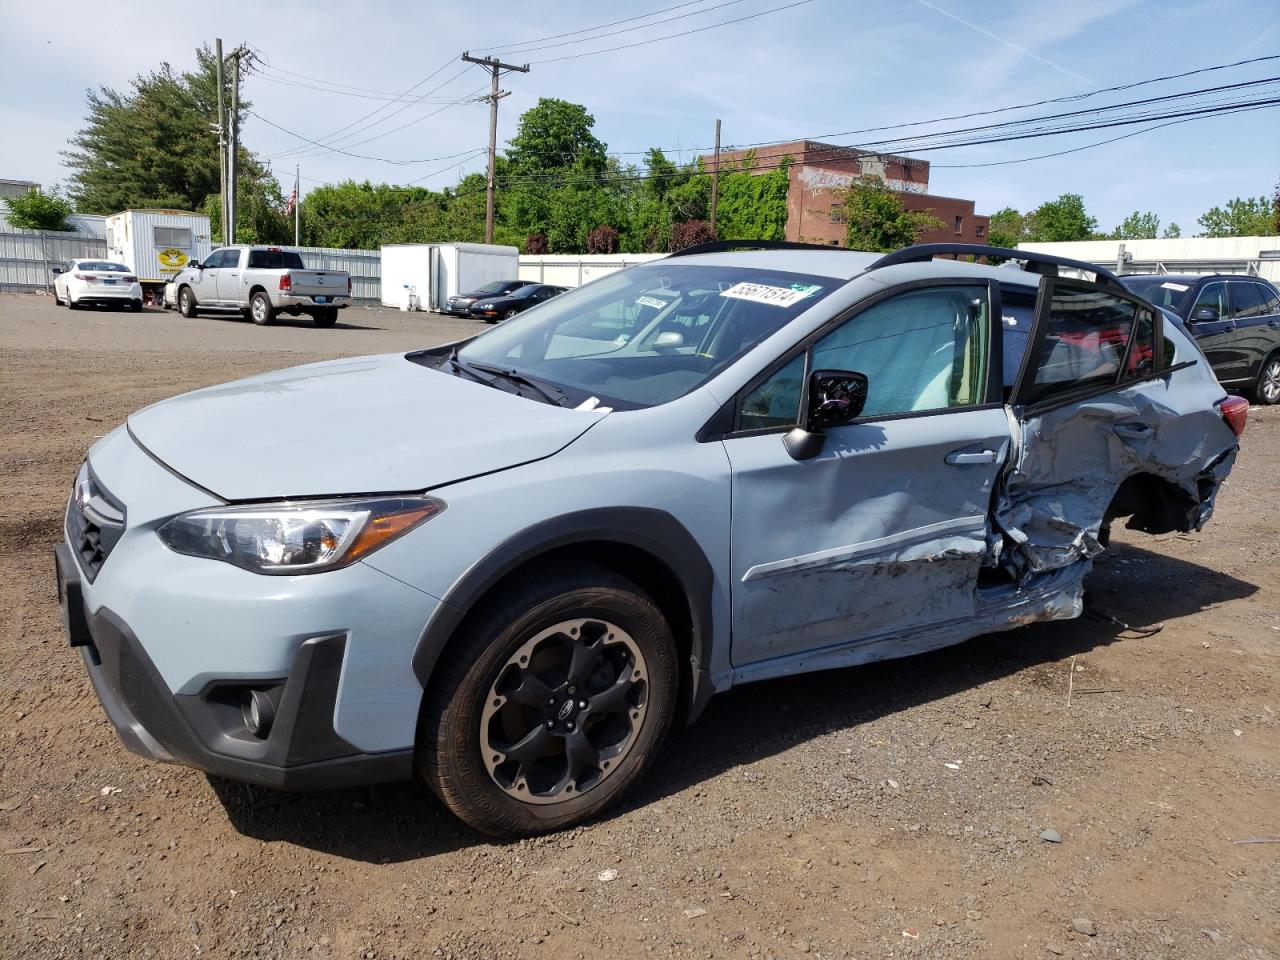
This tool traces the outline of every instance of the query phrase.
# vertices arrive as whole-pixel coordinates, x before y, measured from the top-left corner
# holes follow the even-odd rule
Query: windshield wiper
[[[564,406],[567,398],[565,393],[550,384],[543,385],[518,371],[476,362],[468,362],[467,366],[531,389],[547,402],[559,406]],[[461,361],[454,360],[455,366],[459,366]]]

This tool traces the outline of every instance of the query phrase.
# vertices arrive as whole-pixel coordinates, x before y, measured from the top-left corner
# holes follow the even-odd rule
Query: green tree
[[[1181,228],[1176,222],[1172,222],[1163,230],[1162,238],[1170,239],[1179,238],[1181,237]]]
[[[844,191],[844,207],[848,226],[847,243],[850,249],[874,252],[887,252],[915,243],[924,231],[942,228],[942,222],[929,214],[905,210],[899,195],[890,190],[877,175],[861,176]]]
[[[606,145],[596,138],[593,133],[594,119],[584,106],[553,98],[543,98],[521,116],[516,134],[511,140],[505,154],[512,176],[544,176],[571,171],[600,173],[606,169],[608,162]]]
[[[67,219],[73,212],[71,203],[56,191],[45,193],[38,190],[32,190],[20,196],[4,198],[8,210],[6,218],[12,226],[22,229],[59,231],[68,229]]]
[[[237,196],[235,237],[230,242],[252,244],[287,244],[293,241],[293,219],[284,211],[285,202],[279,183],[246,151],[242,151],[237,172]],[[207,197],[202,209],[210,218],[213,244],[227,243],[221,235],[221,197],[216,192]]]
[[[1011,207],[1005,207],[990,216],[989,221],[988,237],[991,245],[1009,248],[1013,248],[1024,239],[1025,225],[1023,214]]]
[[[105,87],[87,92],[89,112],[86,124],[72,139],[64,155],[71,170],[70,193],[80,212],[106,214],[132,207],[168,207],[192,210],[202,208],[207,197],[220,191],[216,135],[211,128],[217,117],[216,61],[206,45],[196,52],[196,70],[181,73],[165,62],[157,71],[136,78],[125,93]],[[250,103],[241,101],[242,118]]]
[[[1055,200],[1045,202],[1023,218],[1026,232],[1025,240],[1038,242],[1065,242],[1091,239],[1097,226],[1097,219],[1087,214],[1083,199],[1080,195],[1067,193],[1060,196]]]
[[[1153,239],[1159,236],[1160,219],[1155,213],[1134,211],[1122,221],[1120,225],[1111,233],[1109,239],[1124,240]]]
[[[1275,208],[1272,200],[1264,196],[1244,198],[1235,198],[1227,202],[1225,209],[1215,206],[1197,219],[1203,231],[1201,236],[1214,238],[1269,235],[1277,226],[1275,219]]]

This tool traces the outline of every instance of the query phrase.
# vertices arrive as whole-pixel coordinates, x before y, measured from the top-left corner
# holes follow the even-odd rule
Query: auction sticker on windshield
[[[721,296],[761,303],[782,307],[789,307],[822,289],[816,286],[807,286],[803,289],[798,289],[745,282],[741,282],[721,292]]]

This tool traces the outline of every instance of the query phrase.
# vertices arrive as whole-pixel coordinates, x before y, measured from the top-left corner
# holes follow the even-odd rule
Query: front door
[[[218,305],[217,279],[219,270],[225,251],[215,249],[203,262],[201,268],[193,271],[189,282],[198,304],[214,306]]]
[[[240,261],[243,255],[241,250],[233,249],[223,250],[223,258],[217,273],[217,289],[219,302],[223,305],[234,306],[240,303],[241,283],[241,272]]]
[[[829,647],[907,637],[917,629],[974,616],[979,567],[986,556],[993,485],[1010,446],[1010,423],[999,399],[999,352],[991,356],[991,296],[987,284],[956,282],[914,288],[879,299],[822,335],[743,392],[738,404],[735,431],[722,441],[732,468],[732,659],[736,667]],[[869,377],[868,400],[858,421],[828,430],[821,454],[810,460],[797,461],[788,454],[781,437],[799,421],[806,372],[819,369],[858,371]]]
[[[1232,319],[1227,282],[1216,281],[1206,285],[1201,291],[1190,313],[1189,329],[1199,344],[1215,374],[1220,381],[1240,380],[1248,375],[1248,367],[1246,353],[1241,347],[1240,339],[1242,335],[1236,321]],[[1197,313],[1206,309],[1216,311],[1218,319],[1210,320],[1195,320]]]

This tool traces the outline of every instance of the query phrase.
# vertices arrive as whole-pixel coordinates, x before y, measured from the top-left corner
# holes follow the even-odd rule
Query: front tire
[[[529,576],[503,592],[466,624],[437,669],[429,687],[420,725],[417,762],[420,773],[450,811],[478,830],[500,837],[516,837],[560,829],[590,819],[617,801],[650,766],[671,726],[677,700],[678,674],[676,648],[670,628],[656,605],[636,584],[600,565],[574,563]]]
[[[515,308],[509,308],[503,315],[501,319],[504,321],[509,320],[516,316],[519,311]]]
[[[184,318],[194,318],[196,315],[196,302],[193,294],[189,287],[184,287],[179,291],[178,298],[178,303],[179,311]]]
[[[269,325],[274,321],[276,312],[267,295],[260,291],[253,295],[250,302],[250,317],[255,324],[262,326]]]
[[[1280,353],[1275,353],[1266,358],[1259,373],[1258,378],[1250,392],[1252,400],[1259,404],[1266,405],[1274,405],[1280,402]]]

